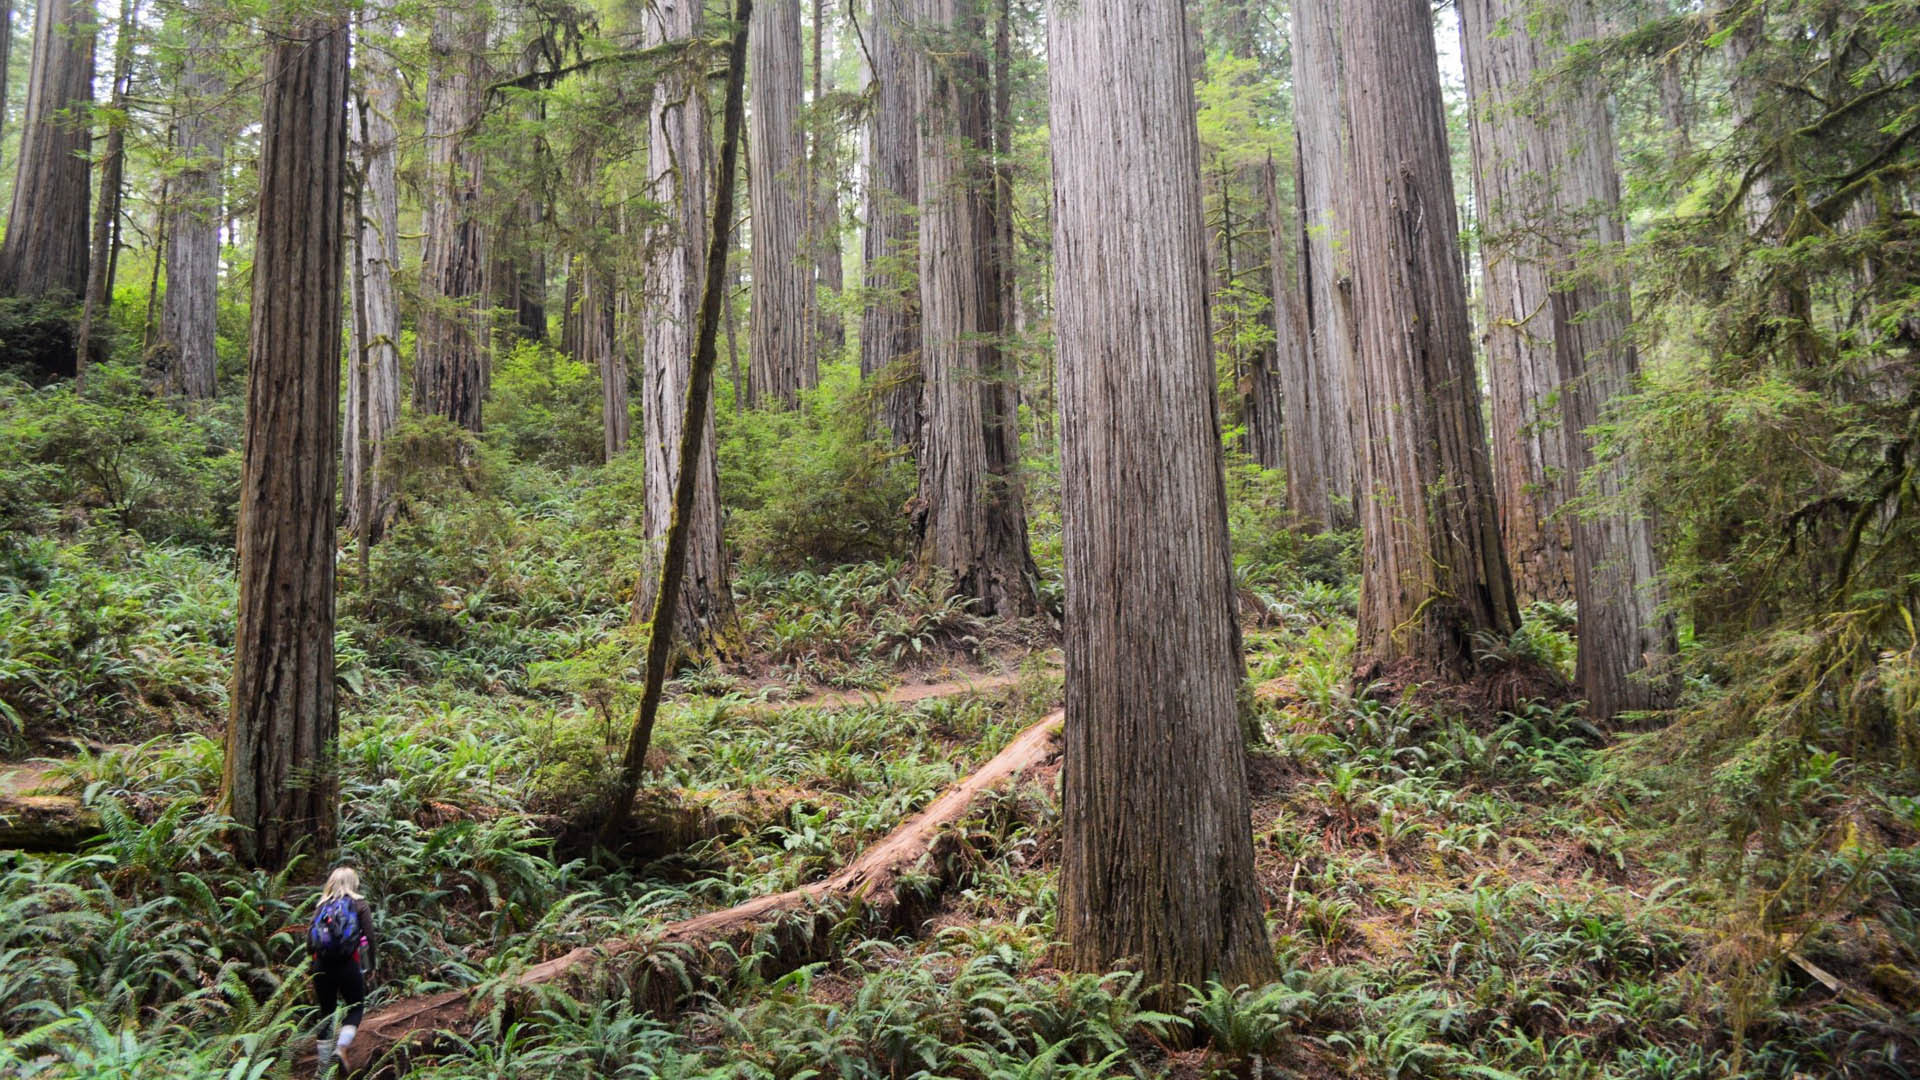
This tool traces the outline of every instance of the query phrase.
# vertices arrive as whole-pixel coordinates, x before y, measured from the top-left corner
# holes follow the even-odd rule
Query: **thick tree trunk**
[[[76,301],[83,297],[88,279],[88,221],[90,205],[91,104],[96,28],[93,0],[40,0],[35,10],[35,28],[23,123],[4,243],[0,243],[0,296],[64,295]]]
[[[1560,423],[1550,278],[1538,236],[1553,208],[1549,177],[1563,166],[1524,99],[1543,72],[1546,47],[1535,35],[1528,0],[1462,0],[1458,10],[1468,89],[1472,99],[1472,151],[1480,225],[1487,374],[1490,392],[1493,470],[1502,535],[1519,604],[1573,599],[1572,521],[1560,511],[1572,494],[1578,479]]]
[[[1503,516],[1522,600],[1530,596],[1520,566],[1558,565],[1559,559],[1527,559],[1524,546],[1516,546],[1514,499],[1531,499],[1550,546],[1561,533],[1570,544],[1564,586],[1579,603],[1579,684],[1596,718],[1665,705],[1668,687],[1647,671],[1675,651],[1673,626],[1662,613],[1651,527],[1644,518],[1613,508],[1626,484],[1622,463],[1614,460],[1595,470],[1589,429],[1602,420],[1608,401],[1629,389],[1637,364],[1628,335],[1631,314],[1627,283],[1597,267],[1590,248],[1624,244],[1612,128],[1603,91],[1588,84],[1551,96],[1545,105],[1529,99],[1558,63],[1568,44],[1592,39],[1597,32],[1588,0],[1569,0],[1550,16],[1522,0],[1461,0],[1461,30],[1470,86],[1476,98],[1474,143],[1484,234],[1496,421],[1495,463],[1506,449],[1500,421],[1503,373],[1531,386],[1521,403],[1531,416],[1552,420],[1523,434],[1551,464],[1521,492],[1499,471]],[[1603,513],[1575,516],[1563,506],[1581,478],[1610,505]],[[1504,406],[1516,400],[1509,384]]]
[[[244,864],[278,869],[298,850],[325,862],[333,849],[337,817],[336,732],[333,643],[336,470],[343,250],[343,180],[347,135],[348,32],[344,21],[305,20],[283,28],[270,55],[259,168],[261,179],[249,350],[248,401],[237,547],[240,589],[231,708],[226,738],[222,806],[235,822],[232,843]]]
[[[93,223],[87,282],[76,338],[75,356],[76,372],[82,372],[90,359],[93,328],[110,301],[118,235],[117,227],[124,187],[126,108],[132,57],[132,33],[138,8],[137,3],[123,2],[115,42],[115,59],[111,84],[108,130],[104,151],[100,158],[100,186],[96,213]]]
[[[484,161],[472,138],[486,106],[488,75],[486,57],[488,23],[485,6],[445,6],[436,11],[430,41],[432,64],[427,96],[427,142],[429,201],[414,384],[414,408],[419,414],[444,416],[470,431],[480,431],[489,372],[489,304],[487,239],[482,218]]]
[[[1358,330],[1359,407],[1354,441],[1362,453],[1363,579],[1356,658],[1360,682],[1388,673],[1399,680],[1467,679],[1476,667],[1475,634],[1488,631],[1504,641],[1518,623],[1518,611],[1499,536],[1458,246],[1458,229],[1433,32],[1427,0],[1358,0],[1344,8],[1345,95],[1351,127],[1350,216]]]
[[[1182,5],[1175,0],[1074,0],[1054,6],[1049,33],[1055,210],[1056,296],[1063,418],[1062,505],[1067,593],[1067,699],[1062,782],[1064,831],[1060,923],[1073,966],[1098,972],[1123,962],[1175,1001],[1182,985],[1264,983],[1274,974],[1253,863],[1237,693],[1243,674],[1233,591],[1208,313],[1198,144],[1193,122]]]
[[[225,87],[214,66],[218,45],[212,22],[199,12],[188,13],[179,89],[180,99],[174,122],[174,150],[181,163],[180,171],[168,179],[165,227],[166,290],[159,323],[159,347],[165,358],[169,388],[190,398],[207,399],[216,394],[216,326],[219,259],[219,218],[224,168],[225,137],[212,110]]]
[[[917,446],[920,428],[920,334],[917,277],[917,235],[918,169],[916,159],[916,100],[911,56],[901,39],[893,0],[875,0],[872,21],[867,31],[874,83],[870,118],[863,271],[867,301],[861,329],[861,366],[864,379],[882,381],[877,399],[880,425],[898,446]]]
[[[1022,615],[1037,610],[1036,571],[1029,549],[1019,473],[1016,389],[1002,346],[1001,289],[994,218],[995,180],[986,152],[990,147],[990,88],[981,0],[913,0],[907,5],[926,44],[915,54],[916,96],[922,105],[919,140],[919,279],[922,327],[923,422],[919,452],[919,492],[914,513],[921,566],[950,573],[958,593],[975,598],[981,614]]]
[[[811,202],[809,247],[814,276],[808,297],[815,337],[812,351],[816,372],[820,355],[839,352],[845,346],[845,327],[841,314],[828,308],[845,287],[841,244],[839,124],[824,109],[825,94],[836,88],[828,66],[826,44],[830,37],[825,0],[813,0],[813,107],[810,125],[809,185]]]
[[[400,77],[380,45],[360,50],[361,96],[355,111],[354,152],[363,182],[360,217],[354,233],[355,310],[350,341],[345,448],[349,532],[377,540],[396,511],[395,492],[384,467],[385,442],[400,418],[400,319],[394,276],[400,258],[397,171],[398,132],[394,119],[401,104]],[[393,33],[392,23],[376,18],[362,25],[368,39],[377,40]]]
[[[1280,352],[1283,425],[1287,433],[1289,502],[1300,517],[1334,528],[1354,525],[1362,481],[1352,421],[1360,400],[1354,365],[1355,335],[1352,252],[1345,210],[1349,173],[1340,5],[1336,0],[1298,0],[1293,9],[1298,187],[1302,211],[1299,278],[1310,348],[1305,354],[1284,350]]]
[[[653,201],[669,210],[645,245],[650,263],[644,276],[643,408],[647,537],[656,549],[664,542],[673,512],[673,494],[682,463],[677,458],[706,265],[708,190],[711,157],[704,72],[696,59],[678,64],[663,75],[650,111],[650,163]],[[698,469],[684,574],[675,611],[674,636],[691,655],[729,655],[737,645],[737,624],[723,539],[713,418],[709,409],[700,455],[691,467]],[[645,13],[648,46],[698,39],[702,25],[698,0],[660,0]],[[657,573],[651,562],[640,575],[633,608],[636,621],[651,617]]]
[[[749,47],[752,95],[750,195],[752,208],[749,402],[761,408],[793,408],[800,390],[815,385],[807,319],[811,272],[801,244],[808,215],[803,142],[799,125],[802,81],[800,0],[766,0],[755,8]]]

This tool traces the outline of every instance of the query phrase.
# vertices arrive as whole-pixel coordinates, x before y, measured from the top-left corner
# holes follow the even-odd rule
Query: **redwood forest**
[[[1729,1080],[1920,1077],[1920,5],[1859,0],[0,0],[0,1076],[142,1080],[705,1078],[709,1080]]]

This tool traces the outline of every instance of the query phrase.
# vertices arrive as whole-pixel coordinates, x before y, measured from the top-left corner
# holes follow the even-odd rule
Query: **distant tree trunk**
[[[1267,206],[1266,219],[1274,343],[1251,376],[1249,433],[1252,457],[1265,468],[1287,468],[1290,494],[1294,474],[1318,474],[1319,464],[1303,456],[1298,462],[1292,459],[1293,433],[1287,429],[1285,391],[1289,378],[1305,381],[1312,362],[1312,343],[1305,298],[1299,279],[1305,246],[1296,235],[1294,207],[1284,204],[1279,195],[1276,164],[1270,157],[1263,170],[1263,188]],[[1313,445],[1311,438],[1301,437],[1302,451],[1311,452]],[[1324,492],[1313,496],[1316,506],[1326,507]],[[1312,519],[1324,525],[1327,520],[1317,513]]]
[[[12,20],[13,9],[12,0],[0,0],[0,141],[4,140],[7,114],[6,110],[11,72]]]
[[[198,11],[188,13],[179,87],[180,103],[175,115],[173,141],[182,168],[169,179],[165,225],[166,294],[160,315],[159,346],[167,362],[169,388],[190,398],[205,399],[215,396],[217,375],[216,326],[219,261],[219,217],[224,171],[224,135],[212,112],[225,87],[214,66],[218,42],[211,21]]]
[[[1486,630],[1504,641],[1518,625],[1518,610],[1500,541],[1473,358],[1440,82],[1428,0],[1355,0],[1344,8],[1345,95],[1351,127],[1350,222],[1359,336],[1360,398],[1355,436],[1363,457],[1363,578],[1356,657],[1358,678],[1465,680],[1476,669],[1475,634]]]
[[[247,413],[237,546],[240,589],[230,716],[226,736],[222,807],[235,821],[232,842],[242,863],[279,869],[299,850],[326,864],[335,846],[337,811],[335,670],[333,654],[335,558],[334,493],[337,439],[343,249],[343,180],[347,134],[348,31],[344,21],[303,20],[274,35],[260,147],[259,223],[255,250]]]
[[[4,242],[0,244],[0,295],[32,297],[60,293],[73,300],[82,299],[88,280],[88,222],[90,203],[91,100],[94,74],[95,18],[92,0],[40,0],[35,10],[35,29],[23,124]]]
[[[1486,255],[1496,425],[1495,462],[1500,463],[1501,359],[1534,385],[1526,408],[1556,421],[1527,434],[1553,464],[1522,493],[1502,479],[1503,518],[1515,520],[1509,499],[1530,497],[1570,544],[1565,587],[1579,610],[1579,683],[1596,718],[1665,705],[1667,688],[1647,671],[1676,649],[1671,622],[1662,615],[1651,529],[1645,519],[1620,510],[1576,517],[1563,506],[1584,474],[1594,493],[1616,503],[1627,482],[1621,462],[1595,469],[1589,429],[1601,421],[1608,401],[1629,389],[1637,364],[1628,336],[1631,303],[1624,280],[1593,266],[1591,246],[1619,247],[1625,239],[1618,213],[1619,186],[1606,96],[1598,86],[1580,85],[1541,104],[1528,99],[1552,73],[1568,44],[1592,39],[1597,32],[1588,0],[1569,0],[1550,13],[1521,0],[1461,0],[1460,15],[1469,84],[1476,98],[1474,142]],[[1525,550],[1509,546],[1509,556],[1519,567]],[[1516,587],[1529,596],[1516,568]]]
[[[1289,503],[1296,515],[1331,527],[1348,527],[1356,522],[1362,480],[1353,423],[1359,400],[1354,354],[1356,335],[1352,256],[1345,204],[1350,176],[1339,0],[1299,0],[1293,7],[1297,176],[1302,216],[1299,278],[1311,348],[1301,366],[1299,354],[1281,353],[1283,425],[1287,433]]]
[[[110,303],[124,178],[126,111],[132,56],[132,33],[139,5],[134,2],[123,2],[116,36],[106,145],[100,160],[100,191],[93,225],[88,277],[76,339],[76,371],[82,371],[88,363],[94,324]]]
[[[917,280],[918,221],[915,211],[919,195],[916,153],[916,100],[911,56],[902,43],[893,0],[875,0],[872,22],[866,31],[874,84],[869,133],[870,165],[867,186],[863,261],[864,287],[868,298],[861,330],[861,365],[863,378],[885,380],[878,402],[880,424],[898,446],[917,446],[920,426],[920,335]]]
[[[587,265],[584,261],[581,269],[580,314],[581,353],[575,358],[593,365],[598,374],[602,392],[603,446],[605,460],[610,461],[626,449],[631,437],[631,415],[629,403],[629,373],[625,354],[616,331],[616,295],[612,276]]]
[[[755,8],[749,41],[752,105],[750,124],[752,159],[749,181],[752,209],[749,386],[751,404],[764,408],[793,408],[800,389],[814,385],[807,318],[810,271],[801,249],[807,202],[804,184],[805,155],[799,125],[802,81],[800,0],[765,0]]]
[[[915,58],[917,95],[922,106],[919,142],[919,275],[922,328],[923,417],[915,524],[922,567],[948,571],[958,592],[977,599],[982,614],[1021,615],[1036,611],[1035,568],[1029,551],[1019,474],[1016,391],[1001,345],[1001,293],[994,216],[994,175],[985,151],[990,149],[990,84],[980,0],[912,0],[909,5],[927,42]]]
[[[489,198],[508,207],[496,216],[497,227],[489,238],[489,282],[494,291],[494,306],[505,314],[500,329],[506,340],[546,341],[547,259],[540,239],[548,212],[539,193],[549,169],[544,103],[536,98],[517,109],[530,137],[516,141],[508,167],[522,174],[502,178],[500,169],[494,170],[495,189]],[[507,72],[489,72],[489,77],[510,78],[561,65],[551,39],[536,32]],[[508,39],[520,28],[510,25],[500,28]],[[510,24],[513,14],[503,10],[501,20]]]
[[[1073,967],[1102,972],[1122,963],[1141,974],[1162,1000],[1179,1001],[1182,985],[1266,983],[1275,975],[1253,863],[1237,693],[1243,674],[1233,588],[1208,315],[1199,162],[1180,4],[1173,0],[1066,0],[1053,8],[1049,30],[1058,336],[1063,416],[1062,505],[1067,593],[1067,664],[1060,925]]]
[[[1487,375],[1491,400],[1492,460],[1502,535],[1519,603],[1571,601],[1573,594],[1573,523],[1561,513],[1578,479],[1557,409],[1558,374],[1549,298],[1552,287],[1538,237],[1553,204],[1548,177],[1563,164],[1549,157],[1535,117],[1523,106],[1546,50],[1531,31],[1529,0],[1460,0],[1460,28],[1472,114],[1471,139],[1481,240]]]
[[[646,528],[657,558],[673,514],[673,493],[682,464],[677,458],[706,263],[708,188],[711,158],[705,73],[695,58],[676,65],[661,76],[650,111],[650,164],[653,201],[669,211],[643,246],[650,260],[645,276],[642,420],[644,424]],[[692,656],[730,655],[737,647],[738,630],[722,533],[715,434],[710,426],[703,436],[694,501],[673,634]],[[702,32],[699,0],[657,0],[645,14],[647,45],[697,40]],[[658,576],[651,562],[640,574],[633,611],[635,620],[650,618]],[[750,43],[762,26],[756,21]]]
[[[1286,463],[1286,414],[1283,407],[1286,384],[1283,373],[1290,367],[1305,367],[1310,343],[1304,310],[1294,289],[1294,251],[1285,241],[1292,232],[1285,226],[1291,210],[1281,203],[1281,183],[1271,157],[1253,174],[1260,193],[1261,213],[1251,224],[1255,255],[1267,257],[1267,269],[1260,286],[1271,302],[1266,318],[1273,327],[1273,344],[1255,352],[1246,374],[1246,450],[1264,469],[1282,469]]]
[[[842,264],[839,189],[839,126],[824,109],[825,94],[836,87],[824,60],[829,33],[825,0],[813,0],[813,106],[810,131],[809,188],[811,201],[809,248],[814,277],[807,296],[815,335],[812,353],[817,373],[818,357],[825,352],[837,353],[845,345],[845,328],[839,312],[829,310],[829,301],[839,296],[845,284]]]
[[[414,406],[417,413],[443,416],[471,431],[481,431],[483,400],[488,388],[489,304],[487,239],[482,219],[483,157],[470,139],[484,112],[487,93],[487,19],[485,6],[442,6],[436,13],[430,39],[432,64],[427,95],[428,218],[414,377]]]
[[[377,542],[395,512],[395,493],[385,468],[385,443],[400,418],[399,344],[401,329],[394,275],[400,257],[397,170],[398,131],[393,119],[401,103],[400,77],[380,45],[359,50],[357,58],[362,81],[353,149],[363,183],[360,216],[354,232],[354,268],[357,297],[351,337],[345,443],[348,521],[351,532]],[[375,17],[362,25],[368,41],[392,34],[392,23]]]

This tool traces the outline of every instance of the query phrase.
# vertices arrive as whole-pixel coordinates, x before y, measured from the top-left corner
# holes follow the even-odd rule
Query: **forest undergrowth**
[[[895,937],[843,924],[826,960],[783,973],[747,948],[670,1023],[626,1003],[511,988],[516,973],[568,950],[824,878],[1059,703],[1051,616],[993,626],[897,561],[890,539],[863,561],[840,564],[848,534],[883,534],[905,486],[872,497],[873,528],[851,530],[847,504],[812,505],[801,483],[763,482],[729,510],[761,547],[745,553],[735,588],[750,656],[683,667],[656,741],[649,797],[721,807],[726,824],[648,862],[623,862],[554,841],[603,792],[638,691],[639,634],[628,626],[640,474],[627,461],[585,470],[534,437],[551,428],[527,402],[567,391],[547,360],[506,368],[503,417],[458,483],[416,462],[402,517],[360,580],[350,548],[341,556],[342,850],[370,885],[385,945],[373,1006],[450,987],[474,987],[489,1010],[415,1075],[430,1077],[1476,1077],[1906,1076],[1920,1070],[1913,1015],[1920,1009],[1920,805],[1908,773],[1856,765],[1818,730],[1795,745],[1785,812],[1727,824],[1780,777],[1731,765],[1701,784],[1697,759],[1669,751],[1689,715],[1712,716],[1738,688],[1701,663],[1680,714],[1609,735],[1557,700],[1493,714],[1349,683],[1356,593],[1354,537],[1287,530],[1278,475],[1237,464],[1229,475],[1237,579],[1247,644],[1252,833],[1281,980],[1264,987],[1193,986],[1159,1009],[1133,975],[1068,973],[1055,967],[1060,799],[1054,772],[1000,794],[964,825],[966,874],[913,933]],[[230,640],[234,414],[226,404],[183,413],[106,367],[80,392],[1,383],[0,726],[11,760],[57,755],[42,782],[88,803],[103,834],[80,853],[0,854],[0,1072],[27,1077],[264,1077],[289,1075],[306,1004],[300,933],[321,867],[304,860],[277,876],[238,867],[215,809]],[[815,484],[887,476],[886,455],[826,408],[722,423],[725,469],[776,473],[784,445]],[[1566,609],[1537,604],[1511,640],[1482,642],[1483,661],[1570,672],[1575,648]],[[997,669],[1021,673],[1012,690],[888,706],[876,696],[890,686]],[[1030,492],[1042,576],[1058,590],[1057,522],[1046,462],[1035,462]],[[875,693],[871,704],[823,709],[783,705],[817,687]],[[426,425],[407,436],[422,462],[461,437]],[[809,520],[832,521],[819,558],[806,550]]]

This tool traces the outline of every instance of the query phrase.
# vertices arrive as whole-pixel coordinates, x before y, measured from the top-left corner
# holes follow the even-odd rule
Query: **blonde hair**
[[[334,870],[329,877],[322,891],[320,902],[324,903],[344,896],[362,900],[359,878],[356,871],[350,867],[343,866]]]

